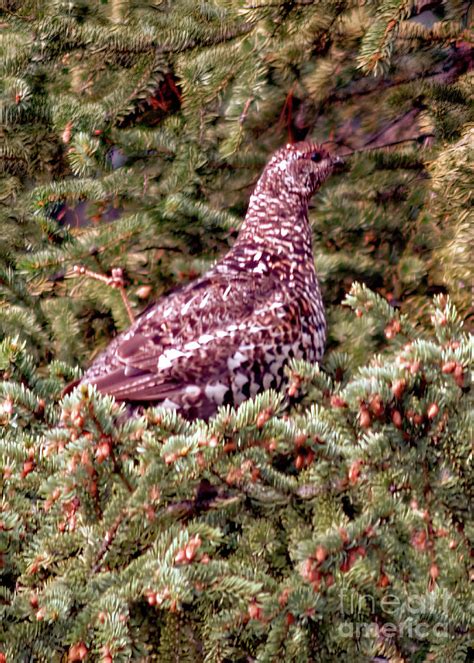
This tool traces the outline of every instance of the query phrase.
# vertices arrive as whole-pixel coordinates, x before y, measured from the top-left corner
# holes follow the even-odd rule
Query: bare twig
[[[243,108],[242,112],[239,118],[239,125],[243,125],[247,117],[250,106],[252,103],[254,99],[254,97],[249,97],[246,101]]]
[[[135,318],[125,290],[125,284],[123,276],[123,270],[120,268],[115,268],[113,269],[110,277],[91,270],[82,265],[75,265],[73,269],[74,273],[78,275],[83,275],[102,282],[111,287],[119,290],[121,296],[129,318],[132,324],[135,320]]]
[[[431,133],[418,134],[418,135],[405,138],[398,140],[385,143],[371,147],[365,147],[365,145],[370,145],[373,140],[368,141],[366,144],[360,148],[354,148],[346,142],[342,140],[333,140],[325,141],[323,145],[331,144],[331,143],[342,147],[347,148],[348,152],[339,154],[341,157],[348,156],[359,153],[384,149],[384,148],[396,146],[408,142],[418,142],[425,139],[434,137],[435,134]]]
[[[103,541],[99,550],[92,569],[93,573],[97,573],[100,569],[102,560],[112,544],[117,534],[120,525],[124,519],[128,515],[128,511],[129,510],[125,509],[119,513],[109,530],[106,531]]]

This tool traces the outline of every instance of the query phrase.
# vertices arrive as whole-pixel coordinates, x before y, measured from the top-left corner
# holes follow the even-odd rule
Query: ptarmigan
[[[308,211],[308,201],[340,160],[312,142],[290,144],[276,152],[267,164],[250,199],[248,210],[237,240],[228,254],[202,277],[161,299],[137,319],[128,330],[114,339],[83,376],[81,383],[96,385],[98,390],[130,405],[134,411],[137,406],[160,405],[175,409],[189,419],[210,417],[221,404],[237,405],[266,388],[279,389],[284,381],[284,364],[293,357],[316,362],[323,356],[326,332],[324,307],[314,265]]]

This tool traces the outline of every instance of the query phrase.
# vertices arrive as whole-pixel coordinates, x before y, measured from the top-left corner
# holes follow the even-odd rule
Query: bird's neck
[[[282,257],[291,262],[309,261],[313,264],[311,230],[308,219],[308,200],[295,194],[288,193],[283,197],[280,191],[279,197],[263,196],[256,191],[250,200],[248,211],[233,250],[243,250],[264,251],[273,255]]]

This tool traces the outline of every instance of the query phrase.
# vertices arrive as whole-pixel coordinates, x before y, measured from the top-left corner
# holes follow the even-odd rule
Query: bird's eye
[[[314,152],[310,157],[312,161],[317,163],[321,161],[322,159],[322,155],[318,152]]]

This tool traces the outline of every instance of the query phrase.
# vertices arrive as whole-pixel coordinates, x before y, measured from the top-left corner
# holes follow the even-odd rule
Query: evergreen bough
[[[385,659],[392,661],[466,661],[471,656],[472,596],[469,585],[469,556],[472,545],[472,403],[469,396],[473,349],[469,326],[473,114],[469,3],[456,1],[291,2],[280,0],[139,3],[7,1],[1,6],[0,287],[0,395],[2,503],[0,516],[1,590],[0,660],[13,661],[320,661]],[[128,422],[115,402],[85,387],[61,399],[61,390],[111,337],[130,323],[120,294],[101,283],[73,278],[75,263],[103,273],[123,267],[132,305],[138,313],[148,300],[204,271],[231,244],[253,185],[268,155],[282,143],[308,136],[349,154],[350,172],[324,185],[311,212],[317,265],[327,303],[330,338],[322,367],[292,362],[288,393],[266,392],[235,410],[222,409],[210,422],[186,422],[170,411],[152,409]]]

